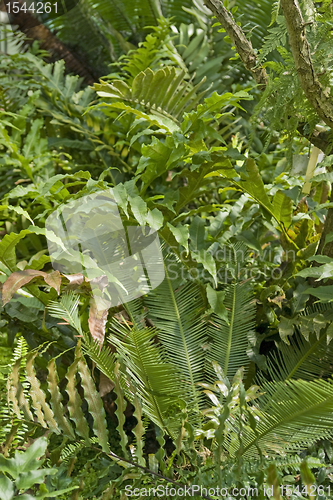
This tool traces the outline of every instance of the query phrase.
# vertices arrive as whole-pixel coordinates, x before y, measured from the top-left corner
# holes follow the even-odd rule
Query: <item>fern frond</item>
[[[78,308],[79,302],[79,296],[73,292],[71,292],[62,296],[60,302],[52,301],[48,304],[47,309],[50,315],[55,318],[64,319],[71,326],[81,335],[83,334],[80,320]]]

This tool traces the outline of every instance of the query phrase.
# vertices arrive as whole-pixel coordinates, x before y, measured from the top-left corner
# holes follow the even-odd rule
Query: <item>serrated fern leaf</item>
[[[39,423],[44,427],[48,427],[55,432],[59,434],[60,432],[57,424],[54,418],[53,412],[46,400],[44,391],[40,387],[40,383],[37,378],[36,373],[34,367],[34,360],[38,353],[30,353],[27,357],[26,369],[27,379],[30,384],[30,391],[29,391],[31,398],[33,407],[36,413],[37,418]]]
[[[53,357],[48,364],[48,375],[47,379],[48,383],[48,390],[51,397],[50,402],[54,415],[55,419],[63,433],[70,438],[74,439],[75,437],[73,430],[68,420],[64,415],[65,412],[62,403],[63,398],[60,392],[59,387],[59,379],[56,367],[56,363]]]
[[[119,362],[115,365],[114,378],[114,382],[115,386],[114,389],[117,396],[116,403],[117,408],[115,412],[118,420],[118,424],[117,429],[120,436],[120,441],[123,452],[126,459],[128,455],[126,445],[127,447],[128,440],[127,436],[124,430],[125,418],[124,414],[127,404],[125,399],[123,393],[120,382]]]
[[[83,357],[80,357],[78,361],[78,369],[81,379],[81,383],[84,390],[84,395],[87,402],[89,410],[93,418],[93,430],[104,452],[109,453],[108,434],[105,415],[105,411],[103,405],[102,400],[97,391],[93,380]]]
[[[67,382],[66,391],[68,395],[68,408],[71,419],[75,422],[76,428],[76,433],[84,438],[87,444],[90,442],[89,437],[89,427],[81,407],[82,401],[80,396],[76,388],[77,381],[76,379],[76,375],[78,367],[78,359],[75,359],[68,369],[66,375]]]

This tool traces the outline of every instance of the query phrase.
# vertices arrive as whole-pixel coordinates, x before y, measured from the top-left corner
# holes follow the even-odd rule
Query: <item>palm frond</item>
[[[143,413],[162,429],[167,431],[171,435],[178,424],[177,419],[173,418],[176,407],[179,409],[180,400],[183,396],[177,367],[166,360],[165,354],[161,346],[155,342],[156,330],[152,328],[147,328],[137,325],[130,328],[127,324],[123,325],[114,318],[111,328],[112,335],[109,337],[109,341],[116,346],[119,359],[123,362],[122,369],[124,375],[130,378],[131,383],[128,387],[127,394],[132,401],[136,395],[131,393],[131,384],[135,386],[136,394],[142,403]]]
[[[317,338],[314,334],[310,336],[309,341],[305,340],[303,336],[292,337],[289,345],[282,342],[279,346],[279,350],[267,358],[267,362],[270,375],[275,380],[285,380],[298,379],[311,380],[329,376],[332,372],[333,347],[331,344],[327,345],[327,335],[325,331]]]
[[[225,287],[225,299],[224,304],[228,313],[228,324],[224,318],[214,314],[212,316],[208,333],[210,337],[210,347],[207,353],[208,360],[213,361],[217,361],[227,376],[231,379],[240,367],[247,369],[250,362],[247,352],[249,345],[249,338],[254,329],[255,323],[255,305],[253,301],[253,294],[251,285],[247,283],[235,283]]]
[[[202,81],[193,87],[190,83],[185,80],[185,71],[177,72],[175,68],[166,66],[154,72],[150,68],[138,74],[134,79],[130,86],[123,80],[114,80],[109,83],[103,82],[95,85],[95,89],[98,95],[103,98],[112,99],[113,103],[106,102],[98,105],[101,106],[121,110],[127,113],[132,113],[140,118],[144,118],[153,124],[171,131],[178,129],[180,119],[183,114],[192,110],[202,98],[205,92],[197,95],[197,91],[201,85]],[[138,105],[144,108],[144,112],[139,109]]]
[[[51,316],[56,318],[63,319],[71,326],[82,336],[82,329],[79,314],[78,308],[79,302],[79,296],[73,292],[71,292],[63,296],[62,295],[60,302],[52,301],[48,304],[48,311]]]
[[[258,446],[264,455],[277,454],[283,455],[287,452],[304,449],[313,441],[330,437],[333,432],[333,421],[332,417],[333,405],[333,385],[332,380],[326,381],[320,379],[312,381],[292,380],[284,382],[271,382],[264,384],[261,388],[264,393],[258,400],[256,405],[250,407],[255,416],[255,427],[248,422],[243,428],[242,440],[243,446],[242,457],[247,458],[258,455]],[[239,442],[230,435],[227,439],[229,452],[234,456],[238,453]]]
[[[179,280],[171,279],[167,261],[165,267],[166,277],[162,284],[149,294],[145,300],[145,304],[148,308],[148,318],[158,330],[156,335],[166,350],[169,358],[175,366],[179,367],[187,388],[187,394],[195,407],[199,408],[199,395],[195,383],[202,382],[205,357],[204,346],[206,342],[206,323],[201,317],[204,305],[204,300],[201,287],[192,282],[179,286]],[[177,273],[181,274],[181,268],[175,264]]]

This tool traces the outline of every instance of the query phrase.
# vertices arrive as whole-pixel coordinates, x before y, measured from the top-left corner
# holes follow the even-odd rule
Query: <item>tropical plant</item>
[[[0,271],[3,303],[1,329],[15,352],[4,371],[9,372],[7,398],[2,398],[2,453],[10,460],[21,460],[16,448],[48,434],[49,444],[44,453],[50,467],[37,494],[35,481],[26,486],[33,492],[19,491],[19,478],[7,471],[4,477],[12,494],[56,495],[52,492],[74,487],[72,498],[123,498],[136,488],[147,488],[142,497],[150,498],[149,486],[192,487],[201,498],[213,498],[208,488],[217,483],[235,498],[256,496],[256,492],[239,493],[244,483],[264,497],[270,484],[273,498],[293,496],[279,487],[291,485],[303,495],[317,487],[321,497],[329,497],[332,456],[331,448],[333,396],[331,375],[332,327],[331,287],[332,269],[329,190],[332,179],[330,155],[323,160],[321,173],[311,178],[316,150],[312,152],[308,170],[300,173],[291,164],[292,155],[308,152],[308,138],[328,154],[331,132],[317,129],[321,119],[330,127],[330,114],[322,115],[330,83],[330,4],[301,3],[295,22],[303,19],[301,42],[319,50],[311,56],[320,101],[314,103],[306,83],[297,70],[299,63],[291,21],[299,2],[264,2],[251,11],[249,2],[205,2],[218,18],[214,21],[203,5],[186,6],[180,17],[178,3],[141,5],[121,2],[115,15],[100,3],[79,5],[80,19],[94,28],[113,54],[106,56],[104,46],[94,54],[96,65],[114,62],[94,88],[85,88],[78,77],[66,75],[64,62],[44,63],[38,51],[0,57],[2,66],[0,144],[2,239],[0,243]],[[74,271],[53,270],[47,244],[58,245],[64,253],[69,250],[47,223],[48,217],[65,207],[84,207],[84,198],[102,194],[116,201],[122,226],[159,232],[165,280],[147,294],[123,304],[114,303],[103,285],[112,278],[107,265],[81,251],[70,253]],[[60,37],[66,38],[66,19],[57,19]],[[146,37],[142,33],[147,20],[152,24]],[[91,224],[91,234],[98,240],[98,229]],[[160,14],[170,15],[174,7],[175,19],[164,19]],[[175,496],[164,491],[165,499]]]

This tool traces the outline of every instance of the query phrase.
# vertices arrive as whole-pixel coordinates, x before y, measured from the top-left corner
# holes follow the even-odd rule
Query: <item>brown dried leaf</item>
[[[2,295],[3,305],[7,304],[13,296],[16,291],[22,287],[30,282],[30,281],[38,276],[42,276],[44,277],[48,275],[45,272],[31,269],[21,271],[17,271],[11,274],[3,284]]]
[[[59,271],[57,270],[55,270],[48,274],[44,277],[44,281],[50,286],[56,290],[58,295],[60,294],[61,279],[61,275]]]
[[[94,278],[89,282],[93,285],[97,285],[102,292],[104,292],[104,290],[108,284],[108,279],[106,275],[102,275],[102,276],[95,278]]]
[[[89,280],[85,277],[84,277],[82,273],[77,273],[76,274],[72,274],[66,275],[67,274],[62,275],[65,276],[69,281],[71,286],[77,286],[82,284],[84,280],[85,281],[87,281]]]
[[[102,345],[104,340],[105,334],[105,326],[107,321],[108,311],[111,305],[111,303],[101,297],[95,296],[96,297],[91,297],[90,301],[89,320],[88,318],[89,327],[92,338],[97,340]]]
[[[102,398],[104,396],[113,390],[115,384],[114,384],[112,380],[103,373],[101,371],[100,375],[99,388],[99,394]]]

